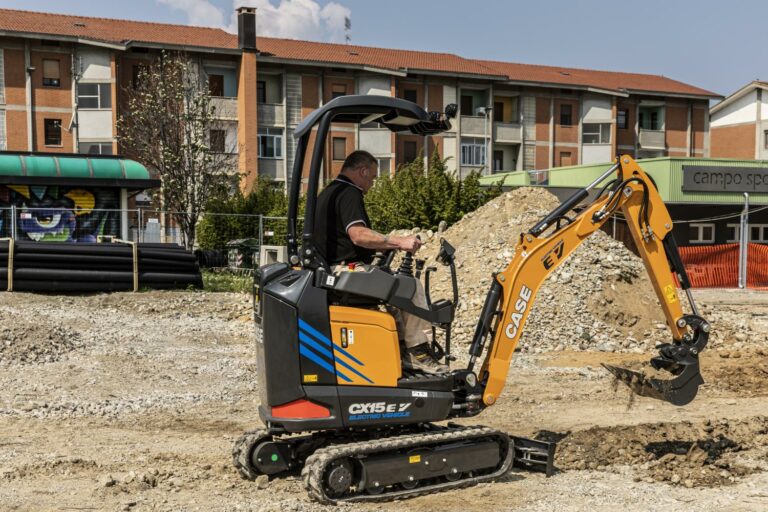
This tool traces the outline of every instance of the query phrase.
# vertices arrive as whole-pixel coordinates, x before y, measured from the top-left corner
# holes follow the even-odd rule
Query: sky
[[[129,0],[0,0],[1,7],[71,14],[219,27],[234,31],[234,9],[241,5],[257,6],[258,35],[335,42],[344,42],[344,17],[352,20],[351,42],[362,45],[454,53],[465,57],[559,66],[658,74],[701,87],[722,95],[728,95],[754,79],[768,80],[768,0],[645,0],[641,2],[596,0],[541,0],[537,2],[510,0],[384,0]]]

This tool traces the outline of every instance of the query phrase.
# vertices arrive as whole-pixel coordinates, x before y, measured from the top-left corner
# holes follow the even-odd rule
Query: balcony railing
[[[488,132],[490,128],[488,125],[488,121],[486,117],[482,116],[461,116],[461,135],[468,135],[483,136],[487,134],[490,135]]]
[[[520,143],[522,140],[522,125],[515,123],[507,123],[495,122],[493,126],[494,132],[494,142],[509,142]]]
[[[237,98],[221,97],[211,97],[211,104],[215,109],[215,116],[220,119],[224,119],[237,120],[238,116],[238,111]]]
[[[640,129],[639,136],[639,144],[642,149],[656,149],[661,150],[665,149],[665,130],[656,130]]]
[[[258,124],[261,126],[284,126],[284,106],[281,104],[260,104],[258,107]]]

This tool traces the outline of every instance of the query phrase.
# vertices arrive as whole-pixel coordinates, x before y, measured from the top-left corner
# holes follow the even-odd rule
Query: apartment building
[[[607,161],[620,152],[639,157],[678,156],[710,156],[708,104],[717,94],[661,76],[554,67],[468,59],[452,54],[390,49],[257,37],[255,26],[256,9],[239,8],[239,35],[216,29],[0,9],[0,149],[53,152],[118,153],[114,124],[124,106],[124,91],[131,86],[138,70],[162,50],[183,50],[195,61],[195,70],[208,79],[222,125],[211,132],[211,144],[219,150],[238,153],[238,170],[246,176],[246,188],[257,175],[267,175],[281,183],[291,176],[295,146],[291,133],[305,115],[333,98],[344,94],[380,94],[412,100],[428,110],[442,110],[447,103],[458,103],[460,112],[450,132],[430,137],[391,133],[373,123],[361,127],[335,123],[325,149],[325,178],[336,175],[346,154],[357,148],[368,150],[378,158],[381,173],[394,173],[398,165],[438,152],[462,176],[474,170],[486,174],[515,170],[530,170]]]
[[[768,160],[768,82],[756,80],[746,85],[711,108],[710,112],[712,157]]]

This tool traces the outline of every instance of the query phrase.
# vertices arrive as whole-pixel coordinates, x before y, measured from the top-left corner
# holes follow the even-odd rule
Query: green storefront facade
[[[113,236],[127,239],[129,231],[128,208],[130,197],[142,190],[159,187],[159,181],[152,179],[144,166],[135,161],[113,156],[76,155],[33,153],[0,152],[0,238],[13,237],[18,240],[77,242],[93,242],[100,236]]]
[[[746,191],[750,207],[749,223],[751,241],[768,244],[768,161],[700,158],[664,157],[638,160],[641,167],[653,179],[675,222],[675,237],[680,245],[702,245],[738,242],[739,236],[739,216],[744,206]],[[605,164],[565,167],[541,171],[522,171],[481,177],[482,185],[490,185],[502,180],[505,190],[525,186],[544,186],[562,199],[598,178],[612,164]]]

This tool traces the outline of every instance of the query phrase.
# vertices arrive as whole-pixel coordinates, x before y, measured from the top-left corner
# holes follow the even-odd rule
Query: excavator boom
[[[699,371],[698,355],[706,344],[710,325],[699,316],[689,288],[690,284],[679,256],[672,232],[672,220],[652,181],[631,157],[623,156],[602,176],[567,200],[529,231],[520,235],[514,257],[506,269],[496,275],[481,315],[470,350],[470,371],[486,343],[490,344],[478,378],[483,387],[482,400],[485,405],[494,405],[502,391],[512,356],[523,331],[541,284],[578,246],[618,212],[622,213],[650,278],[672,336],[672,342],[659,346],[659,355],[651,360],[653,368],[671,373],[675,377],[670,380],[655,379],[630,370],[603,365],[619,380],[625,383],[637,394],[683,405],[692,400],[703,381]],[[589,196],[589,192],[615,174],[615,178],[605,185],[596,198],[577,213],[573,210]],[[686,292],[692,313],[684,313],[675,278]]]

